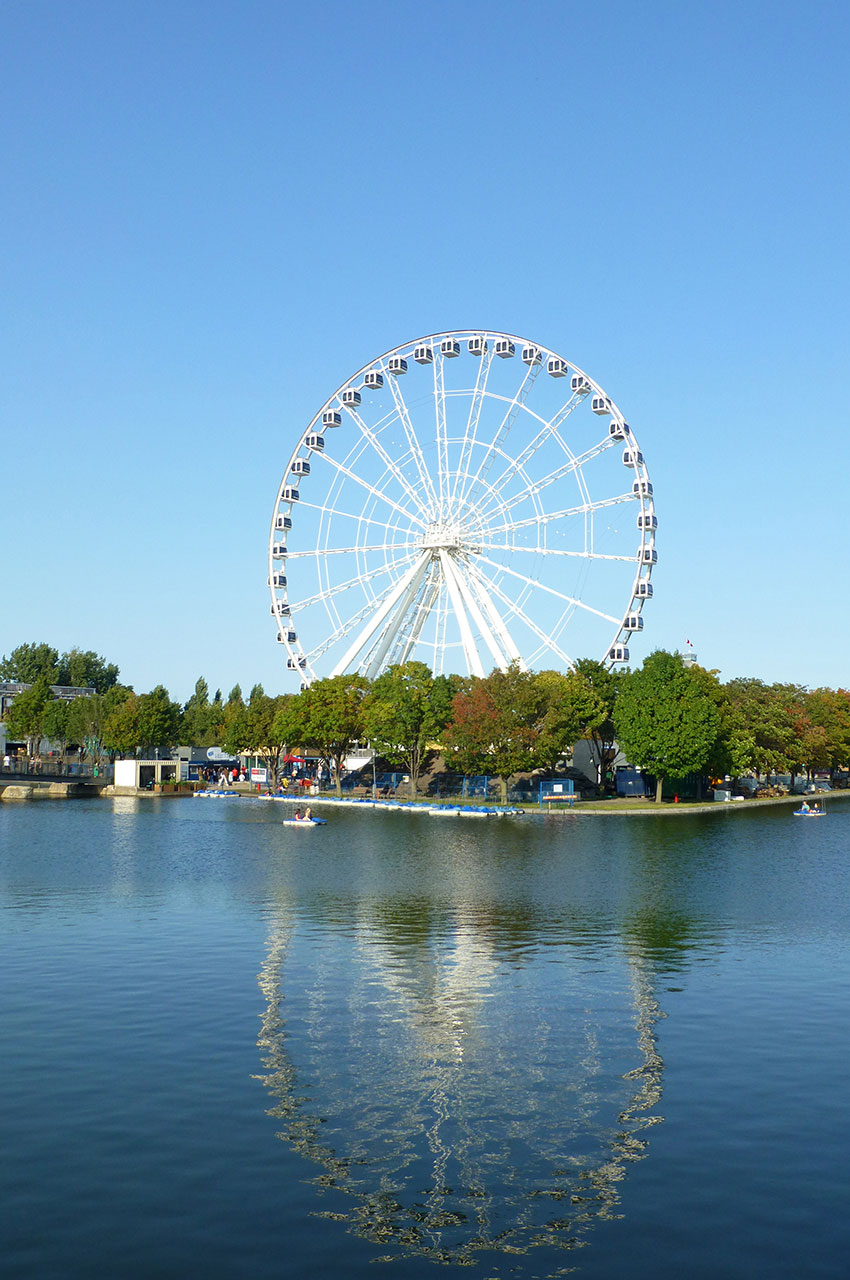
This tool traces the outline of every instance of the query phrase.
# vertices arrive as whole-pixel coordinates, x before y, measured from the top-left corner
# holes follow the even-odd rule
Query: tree
[[[303,746],[307,740],[308,708],[304,693],[284,695],[279,698],[273,728],[274,738],[284,744],[290,754],[295,748]]]
[[[832,769],[840,768],[850,764],[850,692],[844,689],[833,690],[826,688],[819,688],[810,692],[806,698],[806,712],[813,726],[819,726],[824,730],[828,753],[828,763]]]
[[[707,764],[718,737],[720,718],[716,701],[706,692],[703,677],[684,665],[681,655],[658,650],[648,656],[640,669],[630,674],[618,696],[614,712],[614,721],[620,746],[631,763],[652,773],[656,779],[656,801],[660,803],[665,777],[679,778],[703,769]]]
[[[404,769],[409,774],[410,798],[415,798],[424,756],[430,745],[446,726],[452,714],[452,686],[447,676],[434,677],[425,663],[413,661],[391,667],[376,679],[363,702],[363,721],[365,733],[373,749],[390,763]]]
[[[795,718],[803,706],[804,692],[800,687],[776,684],[768,686],[758,679],[737,678],[724,685],[724,693],[728,703],[728,741],[731,771],[735,776],[751,771],[758,775],[789,771],[792,775],[799,771],[804,761],[800,752],[799,725],[795,725]]]
[[[35,679],[30,688],[17,695],[6,713],[5,720],[7,735],[11,740],[20,739],[26,740],[28,757],[37,753],[43,733],[43,723],[46,706],[51,699],[51,682],[48,674],[42,674]]]
[[[45,705],[42,720],[42,734],[49,740],[58,744],[60,750],[60,754],[64,757],[69,739],[68,734],[69,710],[70,704],[66,699],[52,698]]]
[[[278,780],[285,739],[278,730],[277,717],[284,704],[284,696],[272,697],[265,694],[262,685],[258,684],[252,688],[247,706],[241,702],[241,691],[235,700],[231,694],[228,706],[232,703],[233,711],[227,721],[224,745],[233,754],[245,752],[257,755],[262,758],[269,772],[271,783]]]
[[[89,687],[100,693],[104,693],[118,683],[120,673],[117,665],[107,663],[105,659],[92,651],[83,651],[75,647],[62,655],[58,664],[58,678],[54,683],[78,687]]]
[[[88,755],[98,764],[107,750],[105,726],[108,718],[134,694],[129,687],[115,685],[102,694],[96,693],[87,697],[77,698],[68,703],[67,732],[67,742],[78,744],[81,759]]]
[[[492,774],[499,778],[502,802],[506,802],[509,779],[516,773],[534,768],[538,762],[540,727],[549,706],[546,683],[514,662],[506,671],[497,669],[485,678],[474,678],[466,689],[460,691],[454,698],[452,720],[444,736],[444,745],[449,756],[454,759],[464,774],[477,773]]]
[[[213,718],[212,708],[209,699],[209,691],[207,682],[203,677],[199,677],[195,684],[193,693],[185,705],[183,711],[183,737],[186,744],[195,747],[209,745]]]
[[[49,684],[92,688],[101,693],[116,685],[120,674],[117,665],[108,663],[93,651],[84,651],[74,647],[60,656],[58,650],[45,643],[26,643],[20,645],[0,661],[0,680],[32,683],[41,676],[47,676]]]
[[[108,712],[103,725],[103,743],[108,750],[126,756],[135,755],[140,749],[146,753],[152,750],[172,747],[178,742],[180,729],[181,711],[179,705],[171,701],[168,691],[159,684],[149,693],[137,696],[133,692]]]
[[[318,751],[334,775],[337,796],[341,796],[341,777],[344,760],[356,743],[364,738],[363,703],[370,684],[365,678],[358,675],[345,674],[314,682],[304,693],[306,711],[304,743]]]
[[[151,692],[140,696],[138,700],[138,723],[139,745],[147,749],[169,748],[176,745],[180,737],[181,719],[181,710],[178,704],[174,703],[164,686],[158,684]]]
[[[141,741],[139,722],[139,697],[132,692],[124,701],[112,708],[105,718],[102,729],[104,746],[112,753],[127,757],[135,755]]]
[[[563,758],[570,755],[575,742],[603,724],[608,713],[605,702],[587,677],[574,670],[566,674],[554,671],[542,671],[536,678],[537,684],[544,693],[547,705],[538,728],[538,738],[535,754],[538,765],[551,769]]]
[[[59,683],[57,678],[59,659],[58,651],[45,643],[25,643],[16,647],[9,655],[0,660],[0,680],[4,681],[33,684],[44,676],[48,685]]]
[[[592,659],[577,659],[573,673],[576,684],[576,700],[579,705],[584,701],[584,708],[580,713],[580,729],[577,736],[589,741],[591,756],[597,768],[597,781],[603,787],[607,773],[615,758],[617,750],[613,716],[619,690],[628,678],[628,673],[615,671]],[[578,695],[578,688],[584,685],[584,695]]]

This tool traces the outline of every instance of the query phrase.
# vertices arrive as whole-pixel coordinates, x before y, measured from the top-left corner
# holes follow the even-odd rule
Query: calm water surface
[[[341,811],[321,830],[282,828],[280,806],[251,801],[113,800],[0,806],[0,1024],[3,1042],[0,1256],[5,1277],[375,1276],[425,1277],[447,1272],[489,1277],[844,1277],[850,1252],[850,1164],[847,1139],[850,880],[850,802],[833,801],[826,821],[794,821],[787,809],[672,819],[576,818],[475,821]]]

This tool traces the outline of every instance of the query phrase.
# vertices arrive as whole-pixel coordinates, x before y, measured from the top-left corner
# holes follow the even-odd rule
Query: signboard
[[[212,761],[219,761],[231,758],[218,746],[210,746],[207,751],[207,758]]]
[[[267,768],[251,768],[250,773],[250,781],[253,783],[265,783],[267,780]]]

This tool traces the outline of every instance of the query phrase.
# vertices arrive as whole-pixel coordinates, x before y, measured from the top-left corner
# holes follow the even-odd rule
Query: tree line
[[[356,744],[368,741],[385,764],[408,774],[413,795],[427,759],[439,751],[452,773],[497,777],[504,799],[511,777],[538,769],[550,771],[569,759],[574,742],[586,740],[602,784],[619,748],[633,765],[654,776],[659,800],[664,781],[692,774],[726,776],[811,773],[850,766],[850,692],[742,678],[721,682],[715,672],[685,662],[681,654],[657,650],[636,670],[612,670],[591,659],[578,660],[571,672],[495,670],[485,677],[435,676],[423,662],[409,662],[392,667],[374,680],[355,674],[320,679],[298,694],[267,695],[259,683],[244,698],[239,684],[224,698],[200,677],[186,704],[173,701],[163,684],[142,695],[120,682],[118,668],[90,651],[62,655],[48,645],[22,645],[0,663],[0,679],[31,683],[31,688],[17,697],[6,715],[7,736],[26,741],[31,752],[45,736],[65,751],[70,743],[92,758],[143,754],[177,745],[218,746],[233,754],[246,753],[260,757],[276,780],[286,753],[310,749],[325,761],[339,790],[344,761]],[[50,686],[70,682],[55,677],[71,673],[94,694],[68,701],[55,698]]]

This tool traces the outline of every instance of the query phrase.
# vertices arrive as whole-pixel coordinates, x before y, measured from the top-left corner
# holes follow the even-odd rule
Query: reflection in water
[[[614,958],[607,939],[606,979],[599,981],[599,953],[550,940],[540,948],[499,949],[496,932],[475,915],[458,909],[439,929],[399,929],[380,917],[351,931],[311,920],[309,929],[283,906],[270,932],[267,956],[258,980],[266,1004],[259,1039],[266,1087],[276,1102],[269,1113],[284,1122],[280,1136],[321,1169],[316,1185],[347,1193],[349,1207],[319,1215],[342,1220],[367,1239],[444,1262],[471,1264],[485,1250],[521,1255],[537,1245],[568,1249],[580,1246],[596,1221],[616,1216],[620,1184],[630,1163],[643,1157],[662,1091],[663,1063],[656,1048],[655,1023],[662,1014],[652,991],[652,971],[637,930]]]

